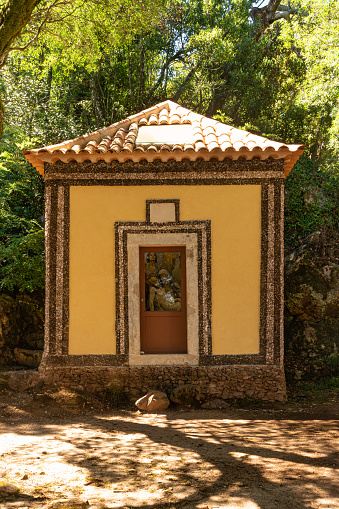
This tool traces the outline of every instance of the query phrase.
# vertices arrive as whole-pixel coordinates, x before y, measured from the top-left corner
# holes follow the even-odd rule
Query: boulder
[[[21,366],[25,366],[33,368],[35,368],[39,367],[41,360],[43,352],[43,350],[34,350],[15,348],[14,351],[14,357],[17,363]]]
[[[157,412],[162,411],[167,409],[170,404],[170,402],[166,394],[157,390],[149,390],[146,395],[136,401],[135,404],[139,409],[148,412]]]
[[[222,409],[229,408],[230,406],[230,404],[221,399],[216,399],[218,398],[211,400],[201,405],[203,409]]]
[[[175,403],[185,406],[193,406],[200,402],[202,398],[202,396],[200,388],[195,386],[191,384],[184,384],[180,385],[173,390],[170,396],[170,400]]]
[[[19,487],[16,486],[16,485],[6,482],[0,482],[0,494],[15,494],[19,492]]]

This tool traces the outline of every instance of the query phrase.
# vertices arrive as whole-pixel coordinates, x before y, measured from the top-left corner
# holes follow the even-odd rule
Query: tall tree
[[[31,18],[34,8],[39,4],[41,0],[1,0],[0,7],[0,67],[4,65],[13,42],[20,34]],[[4,113],[4,105],[0,96],[0,139],[3,131]]]
[[[45,57],[52,51],[55,65],[66,64],[67,69],[78,67],[82,65],[88,69],[95,70],[96,64],[114,40],[114,46],[119,46],[122,40],[126,42],[130,40],[145,29],[149,29],[157,18],[166,0],[154,0],[151,4],[145,0],[0,0],[0,69],[5,65],[11,52],[20,52],[32,49],[39,54],[40,68],[45,60],[49,66],[48,71],[52,77],[51,60]],[[3,130],[4,112],[4,105],[0,98],[0,138]],[[97,112],[101,107],[97,102]],[[93,99],[97,100],[94,92]]]

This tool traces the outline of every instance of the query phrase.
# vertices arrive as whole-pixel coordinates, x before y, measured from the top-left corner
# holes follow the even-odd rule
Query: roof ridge
[[[82,161],[88,159],[94,162],[101,158],[110,161],[114,159],[121,161],[126,157],[131,157],[136,160],[138,150],[139,158],[146,157],[141,154],[147,154],[147,160],[153,157],[155,153],[160,154],[161,159],[170,157],[168,152],[175,153],[179,150],[194,154],[200,153],[200,157],[206,158],[208,153],[218,154],[218,158],[230,157],[238,160],[240,156],[250,159],[257,157],[264,160],[268,157],[281,158],[285,159],[285,169],[287,174],[303,151],[303,145],[289,145],[260,136],[197,113],[168,99],[103,128],[57,144],[31,150],[24,151],[24,156],[43,174],[44,162],[54,162],[58,160],[68,161],[72,159]],[[158,139],[158,142],[152,142],[142,149],[136,144],[139,131],[144,125],[157,129],[166,125],[168,130],[164,129],[160,135],[151,136],[150,141]],[[178,126],[191,125],[191,132],[183,129]],[[177,153],[174,159],[180,160]]]

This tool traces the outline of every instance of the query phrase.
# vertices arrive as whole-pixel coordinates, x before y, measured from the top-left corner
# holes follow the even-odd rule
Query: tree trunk
[[[20,34],[22,30],[29,21],[34,9],[42,0],[6,0],[4,4],[0,6],[0,60],[4,59],[8,53],[13,42]]]
[[[97,71],[91,79],[90,84],[92,94],[93,110],[97,127],[105,125],[104,117],[101,105],[100,80]]]
[[[142,42],[141,43],[140,57],[139,74],[139,83],[138,92],[137,103],[137,107],[138,111],[140,109],[142,104],[143,104],[143,99],[144,79],[144,48]]]
[[[46,102],[49,102],[50,98],[52,84],[53,76],[53,70],[51,66],[50,65],[47,77],[47,83],[46,81],[47,89],[45,99]]]
[[[5,110],[5,108],[2,100],[0,96],[0,139],[2,138],[4,122]]]
[[[265,6],[261,8],[259,7],[254,7],[250,10],[250,14],[252,18],[256,34],[256,38],[258,41],[268,27],[276,21],[280,19],[284,19],[289,21],[291,16],[298,13],[298,9],[291,8],[289,4],[287,6],[280,4],[280,0],[269,0],[269,3]]]

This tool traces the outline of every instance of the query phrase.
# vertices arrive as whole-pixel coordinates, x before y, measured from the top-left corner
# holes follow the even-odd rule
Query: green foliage
[[[35,228],[39,227],[36,220],[43,215],[43,179],[33,167],[28,162],[23,156],[22,149],[30,142],[22,136],[19,130],[14,130],[6,129],[0,145],[0,199],[1,207],[0,238],[3,239],[8,234],[23,234]]]
[[[324,163],[338,152],[339,85],[337,59],[339,47],[339,11],[336,0],[294,1],[294,6],[299,8],[299,15],[272,24],[257,41],[249,12],[254,3],[249,0],[156,0],[150,4],[143,0],[131,1],[65,0],[49,11],[47,21],[38,40],[24,52],[12,52],[0,83],[5,100],[8,124],[22,128],[30,138],[38,138],[42,144],[55,143],[109,124],[166,98],[171,98],[203,114],[225,116],[235,127],[254,128],[256,132],[285,142],[306,144],[306,153],[316,160],[324,158]],[[41,9],[51,7],[51,0],[44,0],[37,8],[31,22],[17,44],[23,46],[31,39],[32,31],[46,15]],[[336,156],[331,163],[333,171]]]
[[[339,180],[323,170],[320,170],[314,162],[305,156],[302,156],[299,160],[286,180],[285,234],[286,248],[290,250],[296,248],[307,236],[316,231],[339,231]]]
[[[316,164],[303,157],[286,181],[286,241],[288,248],[294,248],[308,235],[319,229],[338,230],[338,174],[339,78],[337,60],[339,45],[339,11],[336,0],[294,1],[294,6],[299,8],[299,15],[272,24],[258,40],[248,11],[255,3],[249,0],[155,0],[151,3],[140,1],[64,0],[48,13],[48,19],[38,39],[23,52],[12,52],[0,78],[0,91],[3,96],[7,114],[7,128],[1,149],[0,168],[0,239],[2,243],[1,275],[3,288],[14,288],[15,257],[37,239],[41,240],[42,180],[21,156],[20,149],[56,143],[109,124],[168,98],[172,99],[194,110],[246,130],[288,143],[305,143],[305,152]],[[51,6],[52,0],[43,0],[37,8],[31,22],[17,43],[22,46],[28,42],[47,11],[40,10]],[[37,276],[26,288],[41,284],[41,277]],[[17,277],[23,289],[24,279]],[[33,257],[39,257],[37,250]]]
[[[166,4],[160,0],[152,4],[152,9],[140,11],[141,1],[129,4],[108,3],[108,9],[101,3],[87,4],[84,10],[80,1],[72,2],[72,10],[67,1],[60,9],[64,14],[61,23],[57,21],[57,10],[53,15],[52,30],[46,29],[39,40],[24,54],[12,54],[2,80],[2,85],[9,122],[24,128],[30,137],[37,137],[45,144],[56,143],[121,119],[126,115],[152,105],[168,97],[210,117],[218,112],[232,119],[235,126],[256,125],[258,132],[273,133],[278,138],[287,131],[293,142],[301,130],[287,129],[291,119],[286,115],[290,103],[303,79],[305,66],[277,34],[277,29],[269,29],[259,41],[255,40],[253,28],[248,15],[252,2],[245,0],[232,1],[228,0],[172,0]],[[138,13],[141,23],[132,22],[134,10]]]
[[[8,244],[0,243],[0,290],[17,291],[25,291],[32,292],[38,289],[44,289],[44,232],[41,228],[39,231],[32,232],[20,237],[12,237]]]
[[[0,290],[15,291],[33,291],[44,287],[44,247],[43,214],[43,182],[41,177],[24,158],[21,149],[27,141],[21,136],[19,131],[6,130],[0,148],[0,286]]]
[[[296,387],[300,396],[304,397],[310,394],[321,399],[323,395],[323,391],[328,389],[337,390],[339,389],[339,378],[338,374],[339,370],[339,360],[337,355],[337,366],[336,371],[332,374],[331,372],[326,375],[318,378],[317,381],[311,380],[300,381],[295,384]]]
[[[320,160],[322,164],[335,151],[337,156],[339,148],[337,144],[338,137],[337,124],[338,120],[339,78],[338,58],[339,44],[339,6],[337,0],[307,0],[299,3],[301,15],[292,19],[290,23],[282,25],[282,37],[286,44],[290,41],[299,47],[302,57],[305,71],[302,82],[290,107],[289,116],[293,116],[293,111],[297,112],[303,126],[299,135],[302,142],[306,144],[306,150],[314,160]],[[301,126],[299,121],[299,132]]]

